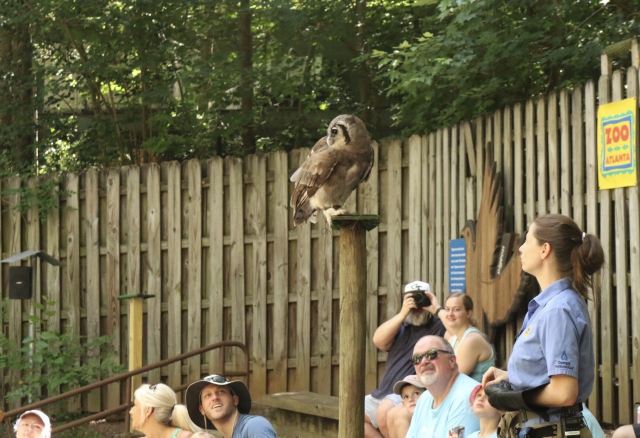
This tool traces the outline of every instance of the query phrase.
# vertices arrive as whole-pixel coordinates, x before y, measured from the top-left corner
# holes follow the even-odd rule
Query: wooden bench
[[[308,392],[285,392],[266,395],[255,401],[252,411],[263,415],[271,421],[279,437],[289,438],[324,437],[338,437],[338,420],[339,416],[338,405],[338,397]]]

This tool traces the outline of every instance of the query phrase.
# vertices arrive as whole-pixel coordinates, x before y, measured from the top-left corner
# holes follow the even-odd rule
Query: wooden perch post
[[[375,228],[378,224],[378,217],[370,215],[341,215],[333,219],[334,227],[340,229],[339,277],[340,297],[340,332],[339,343],[340,347],[339,360],[340,365],[339,380],[339,438],[362,438],[364,434],[364,381],[366,334],[366,277],[366,231]]]

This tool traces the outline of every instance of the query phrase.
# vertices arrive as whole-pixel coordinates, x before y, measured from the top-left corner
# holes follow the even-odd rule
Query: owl
[[[344,213],[342,205],[359,184],[367,179],[374,161],[374,152],[370,136],[363,121],[354,115],[340,115],[333,119],[328,126],[327,135],[316,142],[308,156],[297,170],[291,175],[290,180],[294,185],[291,202],[294,224],[297,225],[309,221],[315,224],[317,211],[321,211],[330,225],[332,217]]]

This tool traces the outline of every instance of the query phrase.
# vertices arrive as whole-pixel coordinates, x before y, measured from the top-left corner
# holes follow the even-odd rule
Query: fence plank
[[[41,308],[38,304],[42,303],[41,274],[42,262],[32,258],[33,276],[33,284],[32,286],[33,296],[32,300],[25,300],[24,313],[32,317],[32,321],[41,321],[42,314]],[[26,237],[25,241],[26,245],[26,249],[33,250],[41,248],[40,239],[40,227],[38,210],[36,205],[30,205],[26,213]],[[41,323],[30,322],[28,326],[28,337],[34,340],[40,336],[41,328]],[[28,188],[33,191],[37,189],[37,183],[36,178],[30,177],[26,183]],[[40,379],[41,368],[32,369],[32,374],[35,379]],[[41,393],[40,388],[35,388],[33,394],[35,399],[41,398]]]
[[[161,225],[161,170],[158,164],[153,163],[146,167],[146,196],[147,200],[146,217],[146,225],[147,247],[145,262],[146,274],[146,292],[154,297],[145,300],[147,312],[147,338],[146,342],[147,350],[147,365],[161,360],[161,336],[157,336],[161,331],[162,309],[162,276]],[[152,370],[148,375],[149,382],[160,382],[161,370]]]
[[[571,127],[570,129],[569,92],[566,90],[561,90],[559,97],[560,125],[560,156],[559,161],[566,164],[560,166],[560,210],[561,214],[572,217],[571,206],[571,181],[572,183],[571,173],[573,166],[565,165],[573,162],[572,158],[570,141]]]
[[[86,277],[86,308],[87,314],[86,333],[88,339],[95,339],[101,335],[100,324],[100,252],[99,219],[99,174],[95,168],[89,168],[85,174],[84,181],[85,217],[84,215],[85,229]],[[96,389],[88,394],[87,405],[89,412],[99,412],[101,408],[101,389]],[[98,366],[100,359],[100,351],[95,351],[89,359],[90,366]]]
[[[289,216],[288,211],[288,173],[287,156],[285,152],[280,151],[274,154],[274,173],[275,177],[273,194],[274,240],[273,293],[274,297],[273,314],[273,382],[270,382],[269,392],[279,392],[287,390],[287,365],[288,313],[288,223]]]
[[[456,125],[451,128],[450,166],[450,178],[449,182],[450,192],[450,214],[448,215],[450,222],[447,232],[450,240],[458,237],[460,232],[460,228],[458,224],[458,212],[459,208],[458,201],[458,174],[458,130]]]
[[[224,283],[223,265],[224,255],[224,175],[223,159],[218,157],[211,159],[208,163],[208,169],[209,187],[208,191],[209,217],[207,225],[209,238],[208,270],[209,274],[207,285],[208,313],[207,319],[208,335],[207,343],[221,342],[224,338],[223,327],[224,295],[223,287]],[[218,348],[208,354],[209,373],[221,372],[223,368],[224,352]]]
[[[367,274],[367,310],[367,339],[371,340],[378,325],[379,314],[378,316],[379,275],[378,270],[379,263],[378,236],[379,231],[378,227],[367,232],[366,240],[367,262],[366,270]],[[379,182],[378,172],[379,166],[379,146],[376,141],[373,144],[375,160],[368,181],[360,186],[361,197],[363,201],[363,213],[377,215],[379,210],[378,204],[379,200],[378,190]],[[377,349],[372,342],[366,342],[365,361],[365,392],[369,393],[377,386],[378,378],[378,360]],[[423,202],[426,191],[425,189],[422,194],[421,205],[427,205]],[[425,137],[421,137],[421,143],[425,141]],[[427,255],[423,248],[423,254]],[[425,163],[421,158],[420,162]]]
[[[502,165],[504,188],[504,203],[507,207],[509,212],[513,210],[513,189],[514,185],[513,158],[513,141],[512,118],[512,109],[508,107],[503,110],[503,115],[502,158]]]
[[[408,200],[409,204],[408,209],[409,213],[408,264],[409,262],[408,271],[409,278],[420,278],[421,253],[421,218],[422,180],[421,176],[423,171],[422,163],[420,158],[422,146],[421,139],[419,135],[412,135],[408,141],[409,165],[409,191]]]
[[[43,272],[45,277],[46,287],[47,311],[50,315],[47,317],[46,326],[47,330],[57,333],[59,333],[61,328],[60,317],[61,302],[60,267],[48,264],[44,264]],[[60,261],[60,202],[58,190],[59,186],[57,182],[53,183],[56,188],[55,192],[51,194],[54,207],[47,213],[46,222],[46,252]],[[53,392],[58,393],[60,387],[53,385],[49,388]]]
[[[188,297],[187,312],[187,350],[191,351],[202,347],[202,322],[201,318],[202,312],[202,189],[202,175],[201,166],[198,160],[193,159],[186,162],[187,197],[185,205],[187,224],[187,293]],[[197,380],[201,374],[200,356],[195,356],[187,361],[187,373],[189,381]]]
[[[630,335],[627,322],[619,319],[617,315],[624,315],[629,307],[628,293],[627,272],[628,261],[626,252],[628,235],[625,188],[615,188],[614,193],[614,219],[615,271],[615,303],[612,307],[614,318],[612,322],[616,323],[616,334],[611,341],[617,344],[617,354],[618,410],[618,422],[630,422],[631,418],[631,390],[629,368],[631,361],[629,354],[629,343]],[[623,99],[623,78],[621,70],[616,70],[612,76],[612,101],[617,101]]]
[[[585,165],[586,187],[586,230],[591,233],[598,234],[599,226],[598,216],[597,187],[596,120],[596,107],[595,86],[592,80],[586,84],[584,93],[585,121]],[[593,283],[593,300],[587,301],[592,322],[592,334],[596,356],[596,373],[593,388],[589,400],[589,407],[600,420],[602,420],[602,405],[601,401],[602,381],[600,338],[600,308],[599,304],[601,290],[600,277],[598,274]]]
[[[66,201],[66,207],[64,211],[64,216],[66,248],[66,265],[63,271],[65,273],[63,295],[63,309],[68,317],[65,326],[66,332],[78,337],[80,336],[80,251],[79,198],[79,179],[77,174],[68,174],[65,181]],[[75,397],[67,400],[67,407],[72,413],[81,410],[80,397]],[[77,366],[81,366],[78,361]]]
[[[311,252],[311,227],[309,223],[296,226],[297,238],[296,244],[297,254],[296,287],[296,357],[295,382],[294,389],[301,390],[306,390],[310,384],[310,368],[311,306],[310,298],[311,292],[310,288]],[[301,165],[308,155],[308,149],[301,149],[299,155]],[[356,196],[352,194],[350,197],[355,200]],[[352,208],[346,211],[354,211]]]
[[[245,316],[246,312],[244,290],[245,290],[244,257],[244,215],[243,192],[244,191],[242,161],[236,158],[228,158],[227,163],[229,171],[229,210],[240,220],[230,220],[230,236],[231,240],[230,257],[229,284],[231,301],[232,327],[232,339],[241,342],[245,342]],[[241,359],[235,349],[231,354],[232,362],[235,370],[240,367]]]
[[[388,179],[387,234],[386,238],[387,242],[387,276],[388,280],[387,289],[387,311],[386,320],[396,314],[401,305],[400,298],[400,293],[402,285],[402,224],[402,197],[400,192],[402,185],[402,154],[401,143],[398,139],[389,143],[387,169]]]
[[[436,143],[436,134],[431,132],[428,136],[428,164],[427,181],[429,189],[429,194],[427,230],[428,234],[427,240],[428,246],[428,269],[427,278],[429,282],[434,283],[436,276],[436,225],[435,227],[437,213],[436,208],[437,189],[436,184],[436,177],[437,167],[436,156],[437,152]]]
[[[317,374],[317,383],[316,390],[318,393],[330,395],[332,390],[332,341],[334,334],[332,331],[333,321],[332,315],[333,309],[333,235],[332,228],[323,222],[319,229],[319,240],[318,240],[320,259],[318,262],[320,268],[318,286],[318,343],[317,350],[319,356]],[[376,312],[377,310],[377,295],[376,298]]]
[[[439,192],[443,199],[442,209],[439,215],[442,219],[441,228],[442,226],[442,278],[438,287],[442,290],[448,292],[448,267],[449,261],[447,256],[449,244],[450,218],[450,199],[451,195],[450,178],[450,133],[448,128],[441,129],[443,134],[442,153],[442,190]]]
[[[20,197],[19,191],[21,186],[21,182],[19,177],[10,177],[7,182],[7,188],[9,192],[8,201],[8,208],[6,226],[6,232],[8,235],[8,256],[15,254],[21,251],[21,235],[22,231],[19,207]],[[18,346],[22,344],[23,337],[22,328],[22,315],[23,309],[22,300],[13,299],[9,301],[8,334],[8,338],[14,345]],[[9,374],[9,382],[13,382],[20,381],[21,376],[18,370],[12,370]],[[20,405],[20,400],[10,402],[9,406],[13,408]],[[21,266],[20,261],[9,266]]]
[[[461,235],[462,230],[466,224],[467,217],[466,204],[467,206],[466,191],[466,177],[467,167],[466,142],[463,130],[464,123],[458,126],[459,130],[458,147],[458,179],[457,183],[458,187],[458,225],[457,236]]]
[[[476,164],[475,176],[476,182],[476,194],[475,199],[480,200],[482,196],[482,187],[484,170],[485,150],[483,123],[482,117],[475,119],[475,124],[476,132],[474,146],[475,150]],[[475,219],[477,212],[478,206],[476,202],[476,209],[474,209],[472,217]]]
[[[503,141],[502,134],[502,110],[496,110],[493,115],[492,119],[493,123],[493,137],[492,144],[493,148],[494,158],[497,164],[497,169],[502,172],[504,169],[502,151],[502,145]]]
[[[250,270],[253,272],[253,282],[252,286],[253,294],[252,348],[251,353],[252,370],[250,382],[251,393],[255,398],[267,393],[267,342],[268,338],[267,323],[267,228],[266,205],[267,200],[266,155],[254,155],[249,158],[250,168],[253,181],[250,201],[248,205],[247,215],[254,237]]]
[[[629,282],[631,289],[631,309],[640,309],[640,221],[629,219],[629,226],[630,277]],[[633,377],[632,399],[636,402],[640,401],[640,318],[631,317],[631,347],[630,356],[632,360],[631,376]],[[639,98],[639,83],[638,68],[634,66],[627,69],[627,89],[628,97]],[[630,218],[636,218],[640,217],[640,193],[637,185],[628,189],[629,207],[628,214]],[[634,45],[637,50],[637,43]],[[627,311],[625,315],[630,315]]]
[[[182,331],[182,240],[181,215],[182,211],[181,196],[181,171],[179,163],[169,161],[166,165],[167,181],[167,278],[166,282],[167,304],[167,319],[170,329],[167,334],[167,353],[169,357],[182,353],[181,335]],[[181,368],[181,363],[177,362],[168,366],[168,385],[177,386],[182,383]]]
[[[525,204],[524,200],[523,185],[525,175],[525,169],[523,166],[523,131],[522,104],[516,104],[513,108],[513,124],[514,128],[513,141],[513,166],[512,177],[515,176],[513,180],[513,195],[514,219],[514,231],[518,233],[522,233],[525,227],[524,214],[524,208]]]
[[[121,350],[120,303],[118,298],[120,294],[120,180],[119,170],[108,170],[106,185],[106,230],[105,237],[106,247],[105,270],[105,291],[108,305],[107,312],[107,335],[111,336],[113,354],[119,359]],[[115,382],[107,387],[107,407],[112,408],[120,405],[120,386]]]
[[[609,190],[601,190],[600,195],[600,230],[599,235],[604,252],[604,266],[600,272],[601,286],[601,301],[600,306],[601,322],[600,331],[602,362],[601,361],[603,410],[601,420],[612,424],[615,420],[614,401],[614,349],[612,303],[612,268],[611,264],[613,251],[611,237],[611,195]],[[604,75],[599,78],[599,103],[606,103],[610,101],[609,88],[609,76]]]
[[[547,162],[548,170],[548,202],[547,207],[549,212],[554,213],[558,213],[559,209],[560,187],[559,189],[560,175],[558,167],[560,157],[559,151],[557,125],[558,116],[557,115],[557,96],[554,91],[547,96],[547,148],[548,158]]]
[[[532,100],[526,101],[525,112],[525,122],[526,126],[525,131],[526,144],[525,148],[526,154],[526,161],[527,165],[525,167],[526,185],[526,224],[530,224],[536,217],[536,195],[535,191],[536,187],[536,174],[535,170],[536,166],[535,133],[534,117],[535,115],[534,104]]]
[[[126,290],[122,293],[128,295],[142,293],[140,281],[140,171],[139,167],[134,165],[125,167],[126,191],[126,219],[125,228],[127,246],[126,263]],[[128,346],[127,350],[129,369],[138,364],[142,365],[142,350],[137,351],[131,348],[130,342],[135,342],[137,337],[143,337],[142,331],[128,326]],[[125,301],[122,306],[126,309],[127,321],[132,321],[130,312],[132,304],[130,301]],[[132,390],[135,390],[142,382],[141,376],[136,376],[131,379]]]
[[[443,130],[439,129],[436,134],[436,178],[435,182],[436,188],[435,226],[435,256],[436,260],[435,267],[435,277],[433,281],[435,284],[435,289],[438,293],[441,302],[445,291],[443,287],[444,267],[443,255],[445,247],[443,241],[443,215],[445,214],[443,210],[444,199],[443,194],[444,189],[443,178],[443,167],[445,164],[443,161]]]
[[[542,97],[537,100],[536,107],[536,146],[537,192],[537,215],[542,215],[548,213],[547,200],[547,172],[548,168],[547,163],[547,156],[546,152],[547,148],[545,140],[545,99]]]
[[[572,158],[572,173],[571,192],[567,193],[568,202],[572,202],[572,206],[573,212],[572,216],[574,220],[582,229],[586,229],[586,225],[584,217],[585,189],[585,150],[583,118],[583,110],[582,89],[576,86],[571,95],[571,134],[569,142],[570,153]]]

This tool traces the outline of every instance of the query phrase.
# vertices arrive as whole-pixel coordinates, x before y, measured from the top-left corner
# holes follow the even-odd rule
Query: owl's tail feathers
[[[307,202],[302,205],[296,207],[293,216],[295,226],[301,224],[308,220],[312,223],[316,223],[317,217],[316,210],[311,206],[309,202]]]

